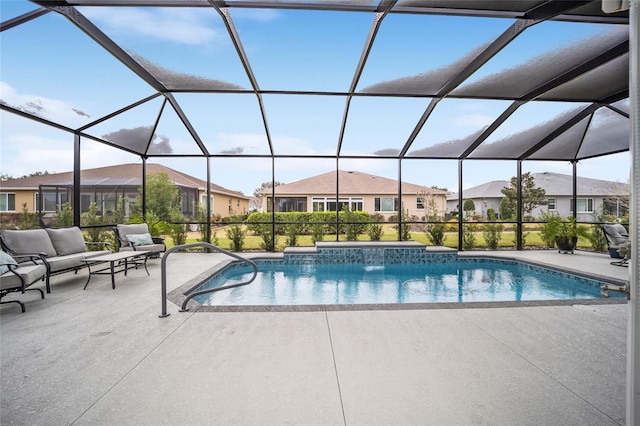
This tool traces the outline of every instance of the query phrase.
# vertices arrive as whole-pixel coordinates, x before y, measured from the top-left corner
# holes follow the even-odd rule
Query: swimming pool
[[[249,285],[198,296],[193,299],[203,306],[238,306],[255,305],[264,306],[287,305],[337,305],[455,303],[476,302],[599,299],[602,282],[595,280],[537,266],[514,261],[480,258],[466,258],[454,262],[411,264],[290,264],[277,260],[257,261],[259,271],[255,281]],[[201,284],[197,289],[217,287],[244,281],[252,275],[252,269],[240,263],[233,263]]]

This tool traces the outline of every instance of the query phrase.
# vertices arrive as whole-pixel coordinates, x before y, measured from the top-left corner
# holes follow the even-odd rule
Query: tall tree
[[[255,199],[256,197],[257,202],[257,206],[260,207],[263,205],[263,200],[265,196],[269,197],[271,193],[272,184],[271,180],[263,183],[259,187],[255,189],[253,195]],[[274,181],[274,187],[279,186],[284,184],[278,181]]]
[[[475,204],[472,199],[465,199],[463,203],[463,211],[465,211],[465,215],[468,219],[469,218],[475,210]]]
[[[146,184],[146,206],[147,212],[152,212],[161,220],[167,222],[171,221],[171,218],[180,213],[180,209],[181,201],[179,195],[179,189],[169,178],[167,174],[162,172],[147,175]],[[135,204],[134,213],[142,214],[142,188],[140,188]]]
[[[536,186],[534,178],[529,171],[522,175],[522,199],[523,213],[530,214],[535,207],[547,205],[546,193],[544,189]],[[510,186],[504,187],[501,191],[505,197],[504,204],[505,209],[513,212],[517,212],[517,177],[511,177]]]

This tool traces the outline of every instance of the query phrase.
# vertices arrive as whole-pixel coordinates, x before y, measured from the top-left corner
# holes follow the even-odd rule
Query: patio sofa
[[[50,276],[72,271],[76,272],[87,265],[83,262],[83,258],[104,254],[104,249],[110,252],[108,243],[93,243],[85,241],[81,230],[77,227],[52,229],[51,228],[27,230],[3,230],[0,235],[0,242],[4,250],[14,256],[27,257],[33,262],[43,264],[46,268],[46,291],[50,294]],[[87,245],[91,245],[93,250],[87,250]]]

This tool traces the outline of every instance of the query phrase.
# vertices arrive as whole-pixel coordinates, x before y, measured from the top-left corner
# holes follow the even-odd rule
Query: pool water
[[[602,298],[599,287],[605,283],[594,280],[511,261],[467,261],[460,259],[456,262],[444,263],[369,265],[361,264],[319,264],[299,265],[270,261],[263,262],[257,261],[259,271],[255,281],[248,285],[199,296],[193,299],[204,306],[237,305],[303,305],[423,303],[554,300]],[[211,277],[198,288],[209,288],[244,281],[251,277],[253,269],[241,264],[236,264]]]

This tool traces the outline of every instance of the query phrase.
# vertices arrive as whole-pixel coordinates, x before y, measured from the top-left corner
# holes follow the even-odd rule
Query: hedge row
[[[286,235],[289,224],[294,224],[298,229],[297,235],[309,235],[313,232],[312,227],[317,226],[322,227],[322,231],[326,234],[336,234],[336,212],[275,212],[275,230],[277,235]],[[354,226],[358,234],[366,232],[368,224],[370,221],[370,216],[367,212],[361,211],[350,212],[338,211],[339,233],[346,233],[346,226]],[[256,235],[260,235],[264,232],[270,232],[271,228],[272,213],[253,212],[249,215],[246,222],[248,230]]]

